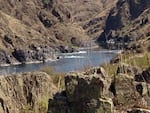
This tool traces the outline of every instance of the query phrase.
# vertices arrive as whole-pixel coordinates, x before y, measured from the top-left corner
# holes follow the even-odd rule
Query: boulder
[[[114,106],[112,100],[108,98],[104,98],[106,99],[100,99],[100,106],[97,111],[96,113],[113,113],[113,108]]]
[[[111,85],[110,90],[114,95],[113,102],[117,109],[127,109],[130,105],[130,107],[138,104],[139,101],[141,97],[140,96],[138,92],[137,92],[135,87],[133,83],[134,81],[133,77],[126,75],[119,75],[121,76],[116,76],[114,80]]]
[[[24,63],[26,62],[26,55],[24,50],[20,49],[15,49],[12,53],[12,54],[19,62]]]
[[[65,78],[65,90],[64,92],[60,94],[56,94],[53,99],[49,101],[49,104],[48,113],[112,113],[113,107],[113,103],[111,99],[107,98],[103,98],[104,84],[104,79],[102,79],[100,71],[97,72],[100,74],[90,74],[90,75],[83,73],[69,73]]]
[[[80,103],[80,100],[89,99],[96,99],[100,98],[103,91],[104,85],[102,80],[97,76],[95,76],[89,77],[85,75],[84,76],[69,75],[71,76],[66,76],[65,79],[66,92],[68,99],[69,102],[79,101]],[[89,92],[90,90],[90,94]]]

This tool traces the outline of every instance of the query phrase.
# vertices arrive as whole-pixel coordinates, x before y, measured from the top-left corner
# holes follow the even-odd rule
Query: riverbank
[[[54,59],[48,58],[50,59],[47,59],[43,61],[38,61],[40,60],[35,61],[31,61],[23,63],[17,62],[15,62],[11,64],[0,64],[0,67],[5,67],[10,66],[21,65],[34,64],[40,63],[49,62],[57,61],[59,59]]]
[[[46,66],[50,67],[54,69],[54,71],[59,72],[63,72],[76,71],[81,70],[88,66],[89,68],[91,67],[98,66],[104,63],[109,63],[110,61],[118,52],[117,50],[111,51],[96,51],[92,50],[94,51],[82,51],[71,53],[66,53],[56,54],[58,55],[60,59],[54,59],[56,60],[51,59],[43,63],[44,62],[30,62],[27,64],[19,64],[13,65],[2,67],[1,66],[0,71],[2,71],[6,73],[12,73],[29,72],[36,71]]]

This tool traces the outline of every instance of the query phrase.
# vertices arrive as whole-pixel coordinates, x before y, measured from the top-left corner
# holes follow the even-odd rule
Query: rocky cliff
[[[6,76],[1,76],[0,79],[0,113],[46,113],[48,100],[51,96],[52,99],[54,93],[56,93],[57,89],[53,83],[51,77],[48,75],[44,73],[40,72],[37,72],[33,73],[28,73],[13,75],[5,77]]]
[[[81,73],[69,73],[65,78],[65,90],[59,93],[56,93],[53,99],[49,99],[49,102],[48,113],[150,113],[150,109],[149,90],[149,69],[148,69],[143,72],[133,76],[128,75],[123,73],[115,76],[112,79],[109,75],[108,77],[103,69],[104,68],[96,68],[89,71]]]
[[[150,1],[146,0],[118,0],[118,1],[115,7],[111,9],[107,18],[103,33],[100,36],[98,40],[100,43],[100,45],[109,48],[111,48],[111,45],[113,45],[118,48],[119,48],[123,45],[125,47],[127,47],[129,43],[134,42],[136,43],[137,40],[144,39],[148,39],[150,35],[149,28],[150,30]]]
[[[0,79],[0,112],[3,113],[47,113],[105,113],[150,113],[150,97],[149,92],[150,88],[149,81],[150,76],[149,73],[150,69],[149,68],[134,75],[126,74],[128,73],[121,72],[113,77],[107,74],[101,66],[96,68],[90,69],[84,72],[74,72],[68,73],[65,77],[65,86],[62,90],[58,90],[54,84],[50,76],[42,72],[27,73],[8,76],[1,76]]]

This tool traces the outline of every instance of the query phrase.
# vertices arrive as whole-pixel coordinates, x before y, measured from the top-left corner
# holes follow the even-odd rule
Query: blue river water
[[[105,51],[93,51],[95,50],[89,51],[83,51],[85,50],[77,52],[71,53],[67,53],[63,54],[63,53],[58,54],[58,55],[60,58],[59,60],[55,61],[51,61],[44,63],[36,63],[21,65],[15,65],[4,67],[0,67],[0,74],[8,74],[24,72],[31,72],[39,70],[44,67],[47,66],[51,67],[52,68],[57,72],[65,72],[81,70],[85,68],[85,67],[89,67],[98,66],[104,63],[108,63],[114,57],[118,51],[119,50]]]

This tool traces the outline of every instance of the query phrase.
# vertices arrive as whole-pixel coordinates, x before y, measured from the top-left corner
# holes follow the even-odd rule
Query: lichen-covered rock
[[[150,75],[149,71],[150,73],[150,68],[147,69],[143,71],[143,72],[136,75],[135,76],[134,78],[136,82],[136,86],[137,90],[141,95],[144,99],[145,101],[145,105],[146,107],[150,105],[150,92],[149,94],[150,90]]]
[[[85,99],[92,98],[96,99],[100,97],[101,97],[101,93],[103,92],[103,86],[104,88],[103,80],[102,82],[98,76],[91,76],[93,77],[89,76],[89,77],[85,75],[86,76],[78,75],[79,76],[73,75],[69,75],[71,76],[66,76],[65,78],[66,94],[67,92],[68,101],[72,102],[76,101],[80,101],[81,99]],[[89,92],[90,90],[90,94]]]
[[[49,106],[48,113],[111,113],[113,109],[113,103],[111,99],[102,98],[105,96],[103,94],[104,90],[104,86],[106,89],[104,82],[107,82],[103,79],[102,79],[104,75],[101,74],[99,69],[96,74],[94,71],[88,71],[88,75],[87,73],[69,73],[65,78],[65,91],[62,93],[58,95],[56,94],[54,97],[54,99],[49,101]],[[94,72],[93,74],[91,73]],[[92,74],[89,74],[90,73]]]
[[[139,74],[134,76],[130,76],[126,74],[122,74],[118,75],[115,76],[113,81],[112,82],[109,90],[113,93],[114,97],[112,98],[113,100],[114,106],[115,104],[115,109],[120,111],[119,112],[127,113],[126,112],[126,110],[130,108],[132,111],[132,108],[148,108],[149,110],[150,101],[149,96],[150,86],[148,82],[147,84],[147,80],[144,79],[143,73],[142,71],[142,74]],[[144,70],[144,74],[145,72],[147,77],[148,75],[149,69],[145,71]],[[143,110],[142,112],[138,110],[139,113],[143,113]],[[134,113],[134,109],[131,113],[133,112]],[[116,113],[118,113],[117,111]]]
[[[96,113],[113,113],[114,107],[113,103],[111,99],[107,98],[108,99],[100,99],[100,107],[98,108]]]
[[[114,95],[114,103],[117,107],[118,106],[126,108],[129,106],[133,106],[138,103],[135,103],[138,101],[139,95],[137,92],[133,83],[134,81],[133,77],[131,77],[127,75],[121,75],[119,76],[118,76],[115,78],[114,87],[115,90],[112,90],[112,91]]]
[[[35,72],[33,73],[27,73],[14,75],[5,77],[6,76],[1,76],[0,79],[0,113],[28,113],[26,112],[35,113],[44,113],[48,110],[47,109],[48,98],[52,97],[55,92],[56,94],[57,89],[53,84],[50,76],[44,73],[40,72]]]

